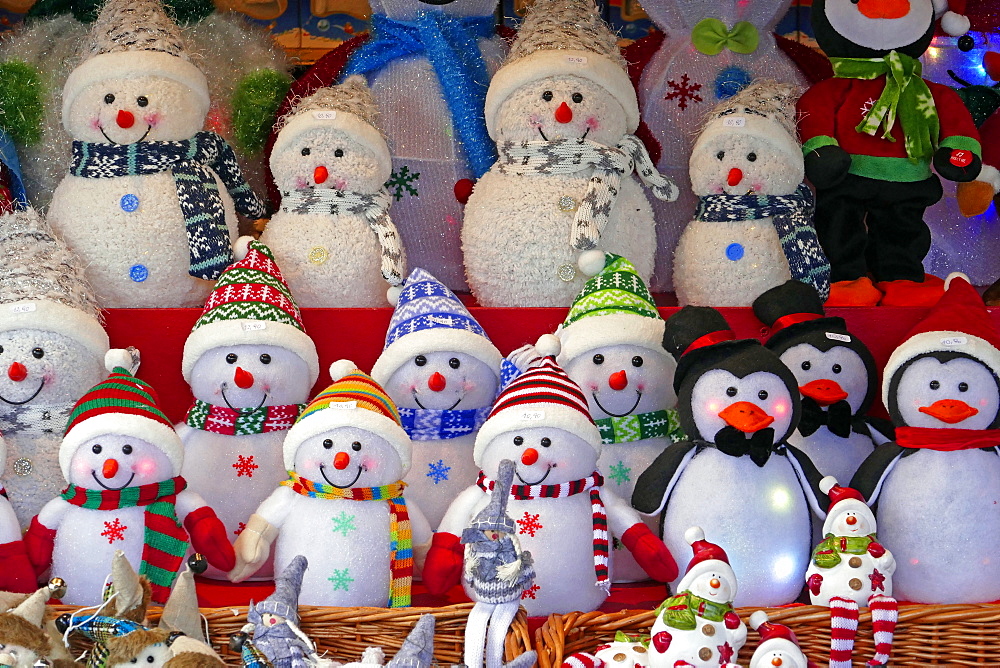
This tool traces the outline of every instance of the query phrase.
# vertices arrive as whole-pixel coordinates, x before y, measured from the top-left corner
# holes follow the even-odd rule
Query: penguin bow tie
[[[813,434],[822,426],[826,425],[831,433],[841,438],[848,438],[852,429],[853,415],[852,410],[848,402],[844,400],[834,403],[825,409],[820,404],[810,397],[802,397],[802,415],[797,429],[802,435],[807,437]]]
[[[769,459],[774,447],[774,429],[770,428],[761,429],[748,437],[747,434],[731,426],[727,426],[716,433],[714,440],[716,448],[727,455],[739,457],[749,454],[752,461],[759,467],[763,467]]]

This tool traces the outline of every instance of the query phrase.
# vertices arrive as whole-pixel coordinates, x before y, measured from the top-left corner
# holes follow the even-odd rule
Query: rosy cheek
[[[720,184],[711,187],[711,191],[715,194],[722,194],[724,191],[723,186]]]
[[[100,117],[94,117],[90,120],[89,124],[91,128],[96,130],[101,128]]]
[[[783,402],[779,402],[774,405],[773,410],[776,415],[782,416],[786,414],[788,410],[788,405]]]
[[[366,471],[375,471],[379,469],[381,462],[377,459],[373,457],[365,457],[362,461],[362,465]]]
[[[984,398],[985,399],[980,399],[979,404],[980,406],[985,407],[989,404],[988,400]]]
[[[597,391],[599,388],[599,384],[596,382],[592,381],[588,381],[587,384],[587,388],[591,391]]]
[[[333,181],[334,189],[344,191],[347,187],[347,183],[346,179],[338,178]]]
[[[600,124],[599,120],[595,117],[591,116],[586,119],[585,124],[587,128],[591,130],[595,130],[599,128]]]
[[[714,416],[718,415],[723,409],[723,406],[719,402],[715,401],[709,401],[706,406],[706,411],[710,414]]]
[[[537,114],[533,114],[528,117],[528,122],[530,126],[536,128],[541,127],[542,123],[540,118]]]
[[[466,392],[470,392],[476,389],[476,384],[471,381],[463,381],[461,385],[461,389]]]
[[[296,185],[296,189],[303,189],[307,187],[308,183],[306,179],[302,177],[296,177],[295,183]]]
[[[90,473],[93,469],[87,462],[81,459],[75,459],[72,466],[73,472],[80,475],[86,475]]]
[[[132,467],[133,471],[143,476],[152,475],[156,473],[158,468],[157,463],[155,460],[147,458],[143,458],[134,463]]]
[[[762,191],[764,188],[764,183],[759,181],[756,181],[752,183],[752,188],[756,191]]]
[[[159,123],[161,119],[160,115],[157,113],[152,113],[144,116],[144,120],[146,124],[150,126],[155,128]]]
[[[646,383],[644,382],[640,382],[636,384],[636,388],[638,392],[645,392],[646,387]]]

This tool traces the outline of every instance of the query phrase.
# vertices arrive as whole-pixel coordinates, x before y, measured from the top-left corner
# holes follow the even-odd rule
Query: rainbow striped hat
[[[330,375],[334,382],[320,393],[308,404],[286,436],[283,447],[284,464],[288,470],[293,470],[296,451],[305,440],[343,426],[355,427],[375,434],[387,440],[396,450],[402,462],[404,475],[409,469],[411,458],[410,439],[402,427],[397,408],[381,386],[349,360],[340,360],[330,365]]]

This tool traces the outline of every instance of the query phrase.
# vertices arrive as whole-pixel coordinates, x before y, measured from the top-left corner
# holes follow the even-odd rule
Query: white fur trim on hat
[[[79,342],[96,357],[102,360],[110,347],[108,335],[98,320],[83,311],[58,302],[42,299],[12,302],[0,305],[0,332],[27,329],[47,331],[66,336]]]
[[[505,100],[522,86],[551,76],[572,75],[587,79],[606,89],[621,105],[625,113],[628,133],[635,132],[639,123],[639,109],[635,91],[628,76],[619,63],[592,51],[563,49],[549,49],[536,51],[506,64],[494,74],[487,92],[485,107],[486,124],[491,138],[498,140],[497,124],[500,108]]]
[[[694,580],[704,574],[712,572],[718,572],[724,577],[728,579],[732,589],[732,597],[735,599],[737,591],[738,582],[734,571],[730,565],[720,560],[714,559],[710,559],[700,562],[692,566],[677,583],[676,592],[682,592],[689,589]]]
[[[185,341],[182,360],[182,371],[184,379],[190,384],[193,367],[201,356],[214,348],[238,345],[270,345],[286,349],[299,356],[308,366],[310,377],[310,386],[316,382],[319,374],[319,363],[315,343],[306,333],[291,325],[284,323],[246,319],[234,319],[217,321],[196,327]]]
[[[748,621],[748,625],[753,629],[756,630],[763,624],[769,621],[769,615],[763,610],[758,610],[752,613]]]
[[[834,532],[833,527],[836,520],[843,512],[852,511],[864,516],[868,521],[874,533],[877,523],[874,515],[870,508],[863,502],[857,499],[847,498],[842,500],[830,508],[824,521],[822,533],[824,536]]]
[[[485,337],[477,333],[462,329],[454,329],[443,327],[435,327],[406,334],[398,338],[383,351],[373,366],[370,375],[378,383],[384,387],[388,382],[395,371],[418,355],[437,352],[455,352],[468,354],[484,363],[499,379],[500,367],[503,357],[497,348]]]
[[[91,439],[108,434],[129,436],[149,442],[158,448],[166,455],[172,466],[173,476],[180,475],[183,461],[183,445],[177,433],[169,426],[160,422],[140,415],[108,412],[99,414],[77,423],[62,440],[59,451],[59,464],[65,479],[69,482],[70,463],[79,446]]]
[[[290,118],[278,134],[271,153],[272,160],[298,137],[308,131],[318,129],[343,131],[350,137],[373,152],[384,174],[379,177],[381,181],[388,180],[392,170],[390,151],[385,140],[377,129],[355,114],[341,110],[333,110],[309,109],[296,114]]]
[[[578,356],[602,347],[621,345],[635,345],[643,347],[666,357],[670,356],[662,346],[662,341],[666,322],[659,318],[646,317],[627,313],[611,313],[607,315],[585,316],[558,330],[556,334],[562,343],[562,349],[557,358],[557,363],[563,367]]]
[[[387,441],[394,447],[402,462],[404,475],[408,472],[411,464],[411,443],[409,437],[403,429],[391,419],[374,411],[363,408],[348,409],[324,408],[314,412],[300,420],[288,431],[283,444],[283,459],[286,470],[294,470],[295,455],[299,447],[304,441],[340,427],[353,427],[376,434]]]
[[[591,445],[599,456],[602,450],[600,431],[596,425],[577,409],[549,402],[540,402],[529,404],[520,404],[504,409],[487,419],[477,434],[474,446],[474,461],[478,466],[482,466],[482,458],[485,451],[492,441],[502,434],[539,427],[557,428],[579,437]],[[544,413],[544,419],[524,419],[525,413]]]
[[[134,78],[145,76],[155,76],[167,78],[187,86],[196,96],[201,105],[199,112],[201,116],[207,115],[210,105],[210,100],[207,80],[203,72],[190,62],[179,57],[156,51],[123,51],[95,55],[84,61],[69,74],[63,89],[63,99],[62,114],[64,125],[70,117],[70,110],[78,95],[90,85],[107,79]]]

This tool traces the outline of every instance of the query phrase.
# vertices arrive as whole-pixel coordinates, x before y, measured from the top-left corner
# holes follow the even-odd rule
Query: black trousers
[[[924,276],[922,261],[930,247],[931,235],[922,217],[926,208],[940,200],[944,191],[936,174],[919,182],[890,182],[849,174],[842,182],[831,188],[817,191],[815,222],[819,240],[831,264],[831,281],[853,280],[871,273],[877,281],[905,280],[922,281]]]

